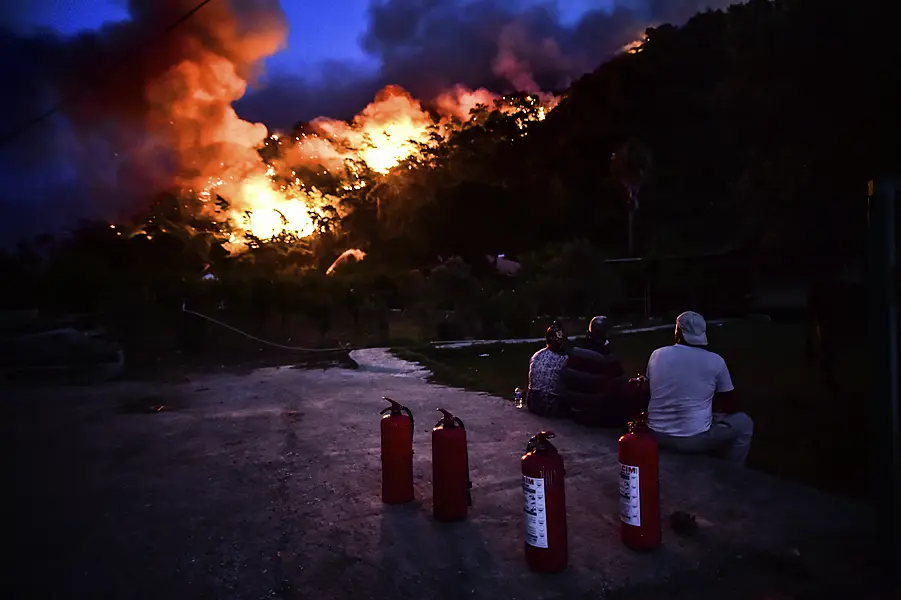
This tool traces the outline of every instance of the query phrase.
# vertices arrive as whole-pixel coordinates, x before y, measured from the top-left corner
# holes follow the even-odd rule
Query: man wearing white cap
[[[747,414],[740,412],[714,412],[714,401],[719,406],[730,406],[734,389],[729,371],[723,358],[707,349],[706,321],[699,313],[689,311],[677,316],[675,332],[676,344],[660,348],[653,352],[648,362],[647,375],[650,391],[650,401],[648,409],[648,424],[661,447],[677,452],[713,454],[743,466],[749,452],[753,433],[753,422]]]

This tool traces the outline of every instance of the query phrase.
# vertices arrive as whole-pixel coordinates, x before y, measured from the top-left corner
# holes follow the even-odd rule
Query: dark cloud
[[[0,96],[0,174],[6,184],[0,192],[3,210],[39,216],[68,200],[83,213],[113,216],[136,208],[173,184],[205,176],[211,166],[227,161],[241,164],[257,158],[251,144],[260,128],[245,127],[235,118],[230,104],[244,93],[244,81],[256,78],[261,59],[280,49],[288,27],[278,0],[225,0],[209,3],[185,21],[181,19],[199,4],[196,0],[128,0],[130,20],[106,25],[97,31],[64,38],[49,33],[21,34],[8,27],[0,28],[0,66],[6,90]],[[14,24],[26,1],[12,0],[13,17],[5,22]],[[35,181],[43,170],[56,185]],[[40,119],[58,105],[59,109],[50,118]],[[68,182],[60,173],[74,172]]]
[[[602,62],[639,37],[647,27],[665,22],[680,24],[702,9],[724,7],[735,0],[619,0],[610,8],[589,10],[576,23],[568,24],[561,19],[554,2],[515,0],[373,0],[369,10],[369,25],[361,40],[362,48],[382,65],[376,75],[336,77],[321,83],[272,77],[267,87],[246,97],[239,105],[241,111],[279,127],[290,123],[282,108],[293,104],[297,111],[289,120],[309,119],[322,114],[335,117],[349,117],[372,99],[372,90],[387,84],[399,84],[418,97],[429,98],[455,84],[488,88],[498,92],[537,86],[545,90],[561,89],[577,77],[596,68]],[[278,99],[268,111],[267,105],[273,97]]]
[[[379,78],[361,68],[341,62],[331,62],[319,66],[315,72],[303,75],[276,73],[271,75],[268,84],[258,86],[235,105],[244,119],[264,122],[277,129],[289,129],[298,122],[320,116],[329,116],[337,118],[348,118],[356,114],[366,103],[371,102],[375,95],[383,86]]]

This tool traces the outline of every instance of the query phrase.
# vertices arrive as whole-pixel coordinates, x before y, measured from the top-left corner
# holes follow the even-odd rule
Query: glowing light
[[[643,44],[648,40],[647,36],[642,32],[635,40],[626,45],[621,48],[621,51],[630,54],[635,54],[640,53],[643,49]]]
[[[350,122],[321,118],[309,123],[314,132],[289,136],[282,145],[280,134],[263,131],[257,142],[258,147],[268,146],[277,153],[264,162],[233,164],[217,160],[221,173],[209,177],[197,195],[208,211],[216,210],[217,205],[209,202],[214,192],[229,201],[229,218],[236,231],[229,236],[228,245],[240,249],[243,231],[261,240],[268,240],[283,234],[305,237],[317,232],[325,206],[340,206],[338,199],[325,196],[302,177],[301,168],[317,175],[336,177],[337,188],[346,192],[363,189],[368,182],[356,179],[363,174],[361,165],[376,173],[385,174],[405,160],[416,155],[421,145],[433,143],[433,133],[445,137],[451,129],[452,120],[468,120],[471,110],[481,104],[495,109],[496,96],[485,90],[472,91],[458,86],[436,99],[439,120],[423,109],[420,103],[399,86],[388,86],[377,95],[374,101]],[[556,97],[532,94],[525,98],[534,112],[532,118],[518,114],[516,124],[525,136],[528,120],[544,120],[557,103]],[[509,115],[519,110],[511,99],[498,108]]]
[[[351,257],[357,261],[361,261],[366,257],[366,253],[358,249],[348,249],[340,255],[326,271],[326,275],[332,275],[337,268],[350,261]]]

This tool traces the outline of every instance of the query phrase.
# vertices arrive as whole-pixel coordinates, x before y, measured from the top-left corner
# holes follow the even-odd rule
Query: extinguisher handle
[[[393,414],[399,413],[406,408],[394,400],[387,397],[383,397],[382,400],[389,402],[390,406],[387,407],[380,411],[380,414],[385,414],[390,412]]]
[[[443,426],[446,427],[452,427],[456,426],[457,419],[453,414],[442,408],[435,409],[442,414],[441,419],[436,423],[435,427]]]
[[[409,417],[411,424],[411,441],[412,441],[415,428],[415,421],[412,413],[409,408],[400,404],[391,398],[383,397],[382,399],[390,403],[390,406],[379,412],[383,415],[390,412],[393,415],[405,414]]]
[[[538,449],[541,443],[546,442],[550,439],[555,438],[555,433],[548,431],[542,431],[537,434],[531,438],[527,444],[526,453],[528,453]]]

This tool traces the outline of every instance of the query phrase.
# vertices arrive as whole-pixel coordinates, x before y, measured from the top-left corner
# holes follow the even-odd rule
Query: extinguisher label
[[[539,548],[548,548],[545,488],[545,482],[543,478],[532,478],[523,476],[524,512],[525,538],[527,545]]]
[[[634,526],[641,526],[641,521],[640,508],[639,467],[621,464],[620,483],[620,501],[621,521],[626,524]]]

